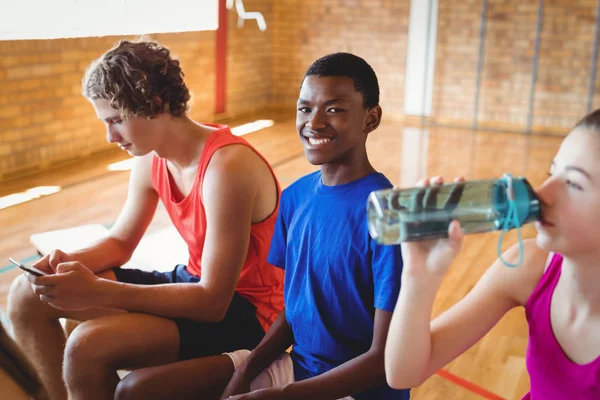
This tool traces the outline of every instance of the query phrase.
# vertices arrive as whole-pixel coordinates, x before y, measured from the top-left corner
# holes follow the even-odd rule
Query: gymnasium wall
[[[299,86],[304,73],[310,64],[317,58],[332,52],[344,51],[353,53],[366,59],[376,71],[379,80],[384,118],[393,118],[398,119],[403,117],[405,58],[406,53],[410,4],[410,0],[331,0],[324,2],[317,0],[277,0],[275,5],[273,56],[273,99],[276,104],[290,107],[290,115],[294,115]]]
[[[96,118],[93,108],[81,95],[81,79],[88,64],[124,37],[111,36],[74,39],[12,41],[0,41],[0,181],[36,171],[66,161],[115,148],[106,142],[104,125]],[[272,31],[262,32],[249,21],[243,29],[237,29],[237,16],[230,12],[228,22],[228,80],[227,85],[228,113],[242,114],[269,107],[271,100],[271,61]],[[214,118],[215,98],[215,31],[151,35],[170,49],[180,60],[186,82],[192,93],[191,117],[201,121],[210,121]],[[263,12],[268,21],[272,21],[272,0],[246,0],[247,7]]]
[[[554,0],[544,2],[540,41],[537,80],[533,94],[532,127],[534,131],[550,131],[562,134],[586,113],[586,107],[594,38],[594,27],[597,0]],[[526,127],[529,109],[538,8],[539,0],[489,0],[488,4],[480,92],[480,103],[477,115],[478,126],[521,130]],[[439,12],[432,118],[442,123],[471,126],[475,113],[475,94],[482,2],[478,0],[439,0]],[[595,85],[593,106],[600,107],[600,88]]]
[[[81,94],[81,80],[87,65],[118,41],[120,37],[17,41],[0,41],[0,170],[0,175],[7,178],[14,174],[21,174],[65,160],[112,148],[106,141],[104,125],[97,118],[93,108]],[[200,118],[211,117],[214,106],[214,32],[159,35],[155,36],[179,56],[194,97],[192,116]]]
[[[410,0],[245,0],[246,10],[263,12],[268,24],[267,32],[261,32],[252,20],[238,30],[236,12],[228,13],[227,114],[231,116],[251,113],[266,108],[275,108],[282,115],[293,116],[300,81],[308,65],[318,57],[334,51],[348,51],[364,57],[375,69],[379,77],[384,118],[404,119],[404,85]],[[0,41],[0,181],[71,159],[113,148],[105,143],[103,125],[96,118],[90,105],[80,95],[80,82],[85,66],[121,38],[113,37],[33,41]],[[545,2],[539,58],[538,80],[534,92],[532,128],[562,134],[585,113],[593,43],[597,0],[555,0]],[[480,126],[523,130],[527,122],[538,0],[489,0],[479,106],[476,117]],[[432,120],[454,126],[471,126],[475,114],[474,99],[479,45],[481,0],[439,0],[432,111]],[[200,120],[213,120],[215,104],[215,31],[153,35],[180,58],[187,82],[193,94],[191,117]],[[600,106],[600,90],[596,84],[593,105]]]

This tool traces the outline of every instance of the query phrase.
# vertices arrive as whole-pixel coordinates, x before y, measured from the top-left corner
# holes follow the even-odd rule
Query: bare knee
[[[103,373],[110,365],[110,360],[107,356],[113,353],[107,347],[103,332],[103,327],[93,320],[82,323],[73,330],[68,339],[65,348],[63,368],[63,375],[67,385],[74,384],[79,380],[89,378],[90,376]]]
[[[114,400],[131,400],[142,399],[146,397],[144,391],[147,386],[147,376],[142,369],[132,372],[120,381],[116,389]]]
[[[47,309],[46,305],[42,303],[38,295],[34,293],[29,282],[24,275],[19,275],[12,283],[10,287],[8,301],[8,313],[9,317],[13,323],[33,318],[38,317],[43,310]]]

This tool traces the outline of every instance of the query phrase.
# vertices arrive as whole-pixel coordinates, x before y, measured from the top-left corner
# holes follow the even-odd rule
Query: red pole
[[[215,98],[215,114],[222,114],[226,112],[226,89],[227,67],[227,49],[228,27],[228,15],[226,5],[226,0],[218,0],[218,20],[219,24],[216,33],[216,51],[215,55],[216,63],[216,75]]]

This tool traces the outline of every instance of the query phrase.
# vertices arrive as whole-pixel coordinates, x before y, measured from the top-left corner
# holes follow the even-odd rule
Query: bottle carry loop
[[[513,180],[513,176],[507,173],[502,178],[506,183],[506,190],[508,205],[508,210],[497,245],[497,252],[500,260],[506,267],[518,267],[523,263],[524,257],[524,246],[521,233],[521,226],[518,214],[514,191]],[[509,225],[512,221],[517,231],[519,247],[519,260],[515,264],[507,262],[503,257],[502,252],[502,245],[505,232],[509,230]]]

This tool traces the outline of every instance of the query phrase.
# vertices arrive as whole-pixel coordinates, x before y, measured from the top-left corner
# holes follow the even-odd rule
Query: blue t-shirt
[[[317,171],[300,179],[282,192],[280,208],[268,260],[272,264],[285,270],[284,296],[287,320],[294,334],[294,343],[292,353],[295,377],[298,381],[322,374],[368,351],[373,340],[375,308],[393,312],[399,291],[402,266],[400,246],[377,245],[368,233],[366,206],[368,196],[372,191],[392,187],[386,177],[379,173],[372,173],[358,180],[343,185],[327,186],[322,183],[321,172]],[[409,390],[397,391],[386,385],[354,396],[356,400],[409,399]]]

